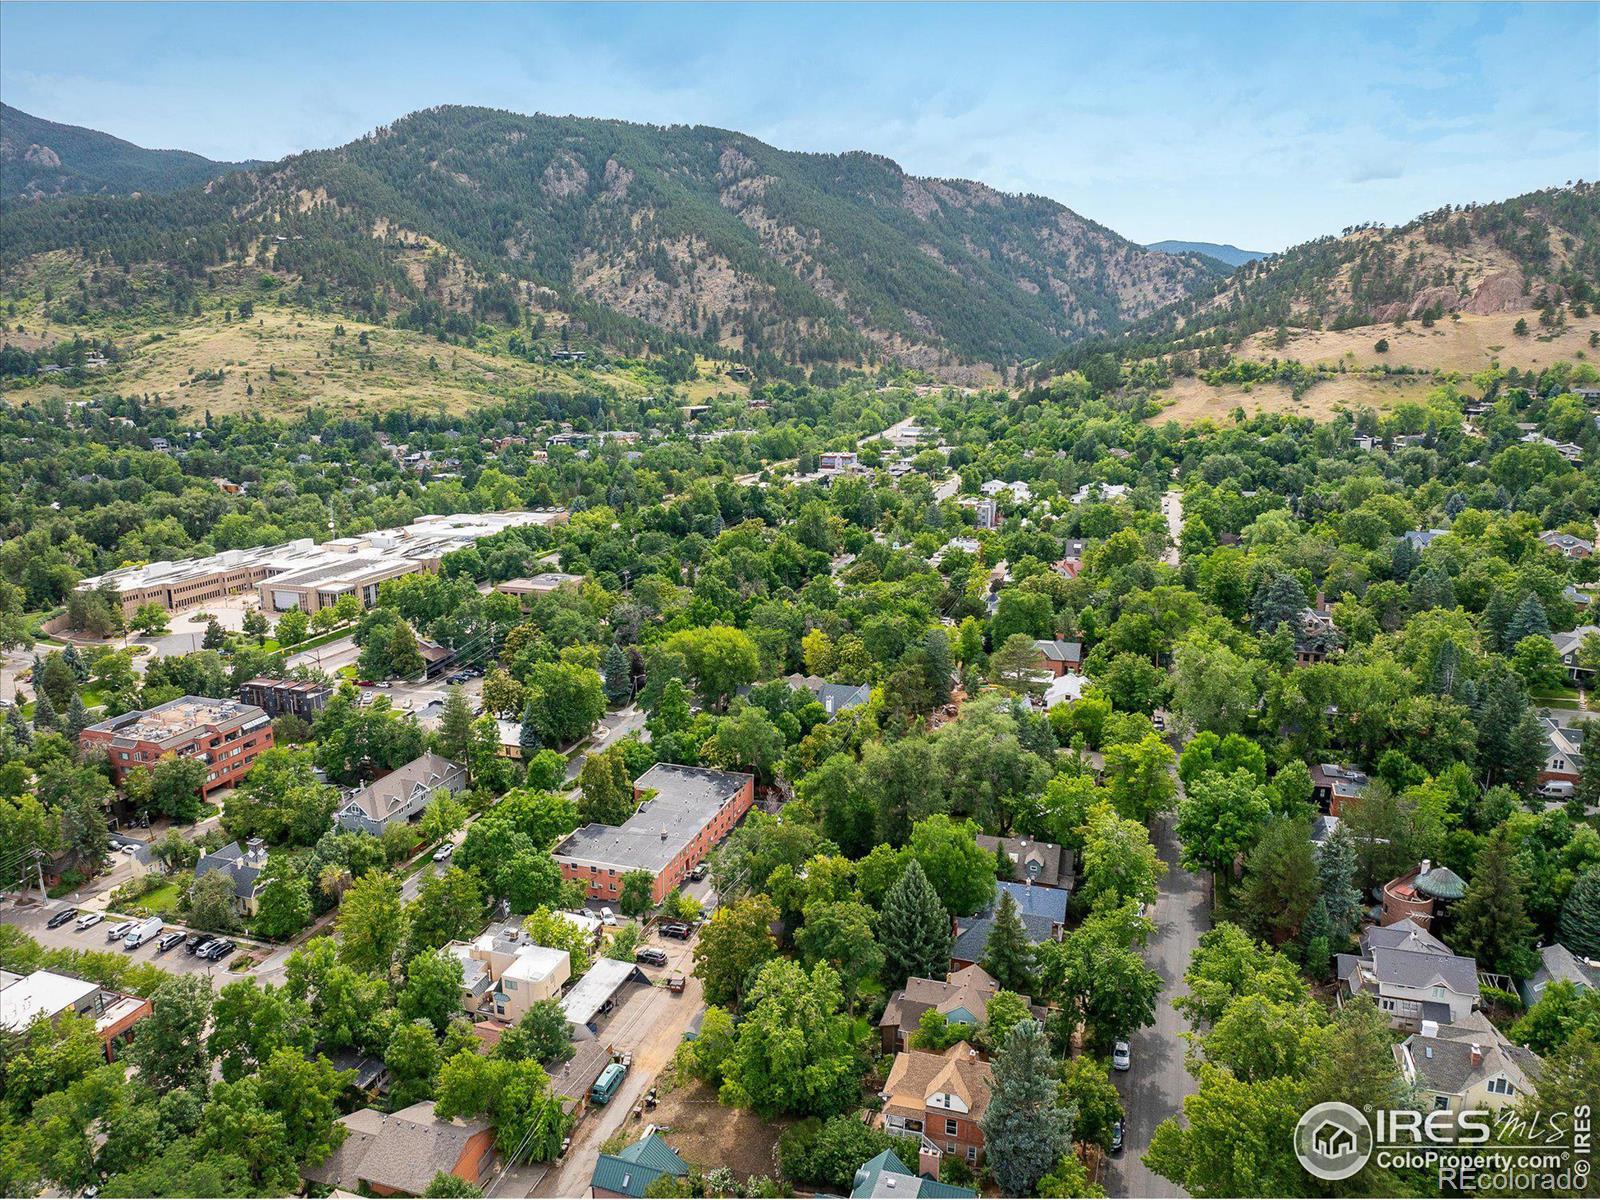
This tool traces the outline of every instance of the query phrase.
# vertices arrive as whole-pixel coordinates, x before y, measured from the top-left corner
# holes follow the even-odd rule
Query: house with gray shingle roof
[[[869,684],[832,683],[820,677],[796,673],[785,677],[785,681],[793,690],[810,692],[824,708],[830,720],[839,713],[869,703],[871,696],[871,688]]]
[[[1362,955],[1337,954],[1336,972],[1348,996],[1364,993],[1373,997],[1393,1026],[1416,1028],[1423,1020],[1446,1024],[1459,1024],[1476,1008],[1481,996],[1475,959],[1437,950],[1429,943],[1438,941],[1419,929],[1426,941],[1410,935],[1404,944],[1387,946],[1364,935]]]
[[[334,819],[342,829],[381,836],[391,822],[412,820],[419,816],[435,792],[442,789],[453,794],[466,788],[466,775],[463,768],[432,752],[428,752],[352,794],[339,808]]]
[[[992,915],[981,915],[963,920],[951,948],[951,968],[954,972],[982,961],[994,922]],[[1030,943],[1037,945],[1055,939],[1056,923],[1049,914],[1019,912],[1019,918]]]
[[[338,1119],[347,1132],[345,1140],[323,1164],[301,1169],[305,1180],[353,1192],[365,1189],[367,1194],[420,1196],[439,1173],[449,1174],[476,1186],[494,1159],[494,1134],[486,1121],[444,1120],[434,1115],[434,1100],[424,1100],[390,1115],[366,1107]]]
[[[1536,1053],[1508,1041],[1481,1012],[1470,1012],[1457,1024],[1439,1024],[1426,1020],[1419,1031],[1393,1047],[1395,1059],[1407,1081],[1424,1094],[1423,1104],[1433,1111],[1454,1112],[1500,1108],[1532,1094],[1542,1065]]]
[[[1537,1003],[1550,983],[1560,981],[1568,982],[1579,988],[1600,988],[1600,962],[1585,959],[1575,954],[1559,942],[1540,949],[1541,966],[1527,979],[1519,982],[1518,990],[1527,1008]]]
[[[260,887],[260,878],[267,863],[268,852],[264,842],[258,838],[252,838],[242,848],[236,840],[217,850],[202,856],[195,865],[193,877],[197,880],[213,872],[221,873],[228,878],[233,888],[235,903],[242,914],[253,915],[256,909]]]

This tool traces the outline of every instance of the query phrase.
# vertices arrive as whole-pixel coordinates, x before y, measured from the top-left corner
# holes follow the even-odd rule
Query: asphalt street
[[[1165,1119],[1180,1113],[1183,1099],[1197,1089],[1184,1064],[1186,1022],[1173,1007],[1173,1001],[1184,992],[1183,976],[1198,940],[1210,925],[1204,879],[1178,866],[1179,849],[1171,815],[1161,816],[1152,833],[1159,856],[1171,866],[1152,916],[1156,931],[1146,947],[1146,959],[1164,982],[1154,1024],[1131,1037],[1131,1070],[1113,1075],[1124,1102],[1126,1127],[1124,1152],[1112,1159],[1104,1185],[1109,1196],[1183,1197],[1187,1192],[1147,1168],[1141,1160],[1156,1127]]]

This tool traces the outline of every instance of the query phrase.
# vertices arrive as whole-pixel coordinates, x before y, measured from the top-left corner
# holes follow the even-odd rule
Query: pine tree
[[[456,763],[466,763],[473,743],[473,711],[461,688],[457,686],[450,689],[441,716],[437,739],[440,754]]]
[[[1319,896],[1328,925],[1328,937],[1333,945],[1342,946],[1359,924],[1362,906],[1361,894],[1354,881],[1357,873],[1358,859],[1355,844],[1343,828],[1337,830],[1322,844],[1318,857]]]
[[[1440,645],[1436,654],[1430,676],[1430,691],[1436,696],[1448,696],[1454,694],[1460,668],[1460,652],[1454,641],[1447,638]]]
[[[1246,875],[1240,898],[1241,907],[1248,916],[1252,931],[1278,945],[1293,938],[1298,934],[1315,896],[1304,885],[1315,872],[1315,861],[1306,823],[1291,817],[1278,817],[1270,821],[1246,859]]]
[[[537,712],[534,702],[530,700],[524,704],[520,720],[519,745],[524,763],[530,760],[544,748],[538,731],[537,722]]]
[[[1036,1020],[1025,1020],[1014,1026],[994,1064],[991,1100],[980,1122],[985,1138],[986,1160],[1003,1196],[1033,1196],[1039,1180],[1052,1169],[1070,1148],[1074,1111],[1059,1104],[1056,1070],[1042,1026]]]
[[[1025,995],[1033,992],[1031,977],[1034,965],[1034,953],[1014,899],[1009,891],[1003,891],[985,947],[982,967],[1005,989]]]
[[[6,722],[19,748],[25,750],[31,748],[32,742],[32,734],[27,721],[22,714],[20,708],[11,705],[6,712]]]
[[[35,731],[51,731],[57,728],[58,720],[55,708],[49,697],[48,693],[41,689],[36,692],[33,717],[33,724]]]
[[[80,685],[89,681],[90,673],[89,666],[75,645],[69,645],[63,653],[63,659],[71,669],[75,678]]]
[[[614,643],[607,647],[601,662],[605,693],[608,700],[615,705],[624,703],[631,698],[632,692],[631,668],[627,653]]]
[[[1563,905],[1560,921],[1560,932],[1562,944],[1575,954],[1591,959],[1600,959],[1600,866],[1591,866],[1572,886]]]
[[[885,956],[884,981],[891,988],[902,986],[908,977],[942,979],[948,971],[951,936],[950,918],[927,879],[920,864],[914,858],[907,865],[900,878],[885,894],[880,920],[879,939]]]
[[[226,633],[218,621],[213,617],[208,622],[202,641],[202,648],[209,650],[218,650],[226,647]]]
[[[1421,553],[1410,539],[1401,538],[1396,541],[1391,556],[1391,574],[1396,581],[1403,582],[1408,580],[1412,572],[1421,563]]]
[[[1535,928],[1525,909],[1516,855],[1504,825],[1499,825],[1488,836],[1480,850],[1468,890],[1452,914],[1453,944],[1461,953],[1475,957],[1483,969],[1521,977],[1531,974],[1538,964],[1533,951]]]
[[[1502,651],[1507,652],[1516,646],[1523,639],[1530,636],[1547,636],[1549,632],[1548,618],[1543,605],[1536,594],[1530,591],[1525,594],[1507,622],[1502,641]]]
[[[1480,625],[1488,650],[1503,653],[1511,648],[1506,639],[1506,632],[1514,611],[1514,607],[1509,597],[1497,588],[1492,593],[1485,607]]]
[[[76,744],[80,735],[93,721],[80,695],[75,692],[70,702],[63,729],[69,740]]]

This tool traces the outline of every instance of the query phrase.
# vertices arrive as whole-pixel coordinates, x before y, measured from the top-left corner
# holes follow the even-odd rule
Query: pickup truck
[[[158,936],[161,932],[163,924],[161,918],[152,916],[140,922],[126,934],[123,940],[123,948],[128,951],[134,950],[152,938]]]

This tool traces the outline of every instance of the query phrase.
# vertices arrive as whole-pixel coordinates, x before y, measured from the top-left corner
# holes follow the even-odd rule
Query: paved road
[[[1175,568],[1180,566],[1179,545],[1183,522],[1182,492],[1174,489],[1162,494],[1162,511],[1166,518],[1168,533],[1171,544],[1163,553],[1163,561]]]
[[[1147,960],[1164,982],[1154,1025],[1132,1036],[1130,1072],[1113,1073],[1126,1110],[1126,1143],[1124,1153],[1113,1159],[1104,1185],[1109,1196],[1180,1197],[1188,1193],[1150,1170],[1141,1162],[1155,1128],[1163,1120],[1180,1112],[1183,1098],[1197,1089],[1184,1064],[1186,1022],[1171,1005],[1183,990],[1183,975],[1200,936],[1210,924],[1204,880],[1178,866],[1178,848],[1171,815],[1161,817],[1153,833],[1159,856],[1171,866],[1152,917],[1157,930],[1145,949]]]
[[[355,662],[360,653],[350,634],[307,651],[292,655],[286,661],[286,665],[291,668],[302,666],[315,667],[331,674],[344,666]]]
[[[639,733],[645,742],[649,740],[645,727],[648,714],[635,703],[631,703],[625,707],[614,712],[608,712],[600,721],[600,727],[606,731],[604,736],[597,740],[592,738],[586,750],[570,757],[565,778],[570,781],[578,778],[583,762],[588,754],[601,752],[633,733]]]

